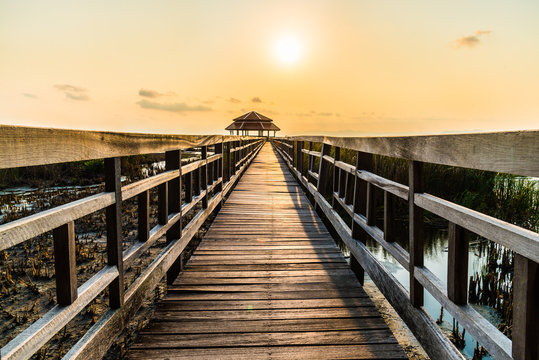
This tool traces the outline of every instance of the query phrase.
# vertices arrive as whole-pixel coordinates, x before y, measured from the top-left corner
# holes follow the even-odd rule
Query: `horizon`
[[[228,134],[224,129],[235,117],[252,110],[270,117],[282,129],[277,135],[376,136],[402,136],[532,130],[539,129],[539,103],[535,100],[539,89],[539,48],[537,44],[539,3],[530,0],[513,4],[459,1],[443,4],[412,0],[406,3],[353,1],[281,1],[179,2],[163,0],[150,3],[130,2],[128,6],[100,1],[76,4],[66,1],[46,3],[34,1],[0,3],[0,43],[4,51],[0,63],[0,124],[65,129],[157,134]]]

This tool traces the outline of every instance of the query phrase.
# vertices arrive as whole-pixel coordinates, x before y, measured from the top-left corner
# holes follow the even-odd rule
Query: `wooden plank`
[[[539,234],[481,213],[428,194],[416,194],[415,199],[415,204],[425,209],[477,234],[489,239],[510,249],[536,262],[539,262]]]
[[[182,334],[199,333],[210,334],[214,333],[257,332],[282,332],[313,331],[379,329],[384,329],[386,325],[385,321],[380,317],[372,318],[346,318],[326,319],[322,322],[317,319],[292,319],[278,320],[274,319],[264,320],[241,320],[237,321],[229,320],[225,322],[221,321],[195,321],[173,322],[163,321],[151,323],[141,334]]]
[[[94,195],[78,200],[13,221],[0,225],[0,250],[4,250],[36,236],[59,227],[68,222],[76,220],[82,217],[109,206],[115,202],[115,192],[103,193]]]
[[[423,306],[424,298],[424,293],[423,288],[415,277],[414,273],[415,267],[422,267],[424,264],[424,244],[423,225],[424,221],[423,216],[423,209],[416,205],[414,201],[416,193],[423,193],[423,162],[412,161],[409,166],[409,249],[409,263],[410,293],[410,300],[413,306],[418,307]]]
[[[76,300],[77,296],[76,258],[75,247],[75,229],[74,222],[72,221],[60,227],[53,230],[54,243],[55,265],[56,290],[57,298],[58,305],[67,305],[71,304]]]
[[[514,174],[526,176],[539,176],[539,163],[536,156],[539,152],[539,130],[526,130],[522,131],[484,133],[393,137],[347,137],[305,136],[286,137],[290,140],[324,143],[349,149],[386,156],[424,162]]]
[[[449,223],[449,227],[448,231],[449,235],[448,244],[448,269],[447,286],[448,298],[456,304],[459,305],[467,304],[468,292],[468,234],[466,230],[453,223]]]
[[[28,166],[113,157],[164,152],[170,150],[191,148],[199,146],[210,145],[225,141],[231,141],[243,138],[238,136],[206,135],[167,135],[132,133],[122,133],[44,128],[38,128],[4,125],[0,125],[0,168],[10,168]]]
[[[150,237],[150,193],[148,189],[146,191],[138,195],[137,200],[137,207],[138,223],[137,225],[138,229],[137,238],[139,242],[146,242]]]
[[[342,308],[374,306],[371,300],[367,297],[358,298],[350,297],[348,298],[313,299],[259,300],[215,300],[203,301],[171,300],[166,298],[159,304],[159,310],[178,311],[240,310],[247,310],[249,311],[275,309],[299,309],[332,308]]]
[[[240,347],[218,348],[184,349],[164,349],[150,350],[146,349],[134,350],[128,355],[129,359],[153,359],[157,360],[196,359],[248,360],[257,359],[288,360],[292,359],[303,360],[310,360],[322,357],[330,357],[335,360],[340,359],[407,359],[400,348],[395,344],[368,344],[362,345],[290,346],[275,347],[271,346],[263,347]]]
[[[173,179],[168,182],[168,191],[166,215],[167,219],[171,213],[179,214],[177,219],[166,232],[166,243],[169,244],[182,237],[182,206],[181,191],[182,187],[181,160],[181,153],[179,149],[165,152],[165,164],[166,170],[179,170],[180,174],[177,178]],[[182,267],[182,257],[181,253],[176,260],[169,268],[166,276],[168,284],[171,284],[178,275]]]
[[[123,282],[124,278],[123,264],[122,231],[121,210],[122,206],[121,191],[121,162],[119,157],[114,158],[106,158],[104,162],[105,174],[105,191],[114,193],[116,201],[105,209],[106,221],[107,243],[107,258],[109,266],[114,266],[117,268],[119,275],[109,286],[109,306],[114,309],[122,306],[124,298],[124,286]]]
[[[513,286],[513,297],[514,301],[513,306],[513,310],[512,349],[512,354],[513,358],[518,359],[530,360],[539,358],[539,341],[536,340],[539,333],[539,311],[537,305],[539,301],[539,265],[519,254],[515,254],[514,262],[515,270]]]
[[[175,334],[159,334],[157,335],[145,334],[139,336],[141,344],[134,344],[133,349],[177,348],[224,347],[243,347],[266,346],[270,344],[274,346],[301,345],[332,345],[337,343],[356,344],[396,344],[396,340],[388,329],[364,330],[361,331],[355,330],[348,330],[316,332],[250,332],[247,334],[230,334],[224,333],[220,334],[216,333],[209,336],[205,334],[183,334],[180,338]]]

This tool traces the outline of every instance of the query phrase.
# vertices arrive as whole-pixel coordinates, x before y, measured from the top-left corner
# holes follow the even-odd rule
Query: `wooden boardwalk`
[[[301,189],[268,143],[263,148],[220,211],[206,235],[156,311],[149,326],[142,331],[128,353],[129,359],[352,359],[407,359],[403,351],[354,275],[325,227],[314,211]]]

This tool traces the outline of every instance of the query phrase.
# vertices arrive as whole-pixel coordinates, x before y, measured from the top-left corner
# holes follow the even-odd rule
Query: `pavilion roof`
[[[227,130],[263,130],[278,131],[281,129],[273,123],[273,120],[255,111],[251,111],[238,117],[233,120],[235,121],[224,129]]]

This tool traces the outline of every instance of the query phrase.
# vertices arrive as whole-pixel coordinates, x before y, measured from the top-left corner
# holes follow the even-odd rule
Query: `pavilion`
[[[281,130],[273,122],[273,120],[265,116],[254,111],[252,111],[235,118],[230,125],[225,128],[225,130],[229,130],[231,135],[233,135],[235,130],[237,135],[249,135],[249,131],[256,131],[258,136],[270,136],[270,132],[273,131],[273,137],[277,133],[275,132]],[[267,135],[264,135],[264,131],[267,131]]]

